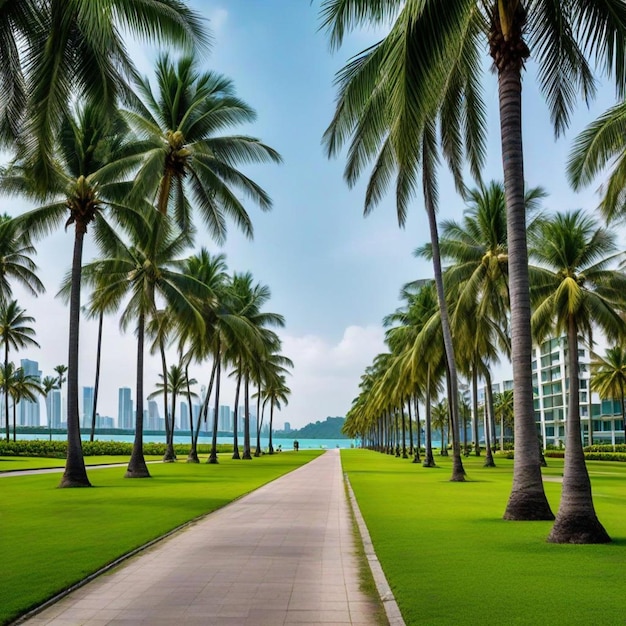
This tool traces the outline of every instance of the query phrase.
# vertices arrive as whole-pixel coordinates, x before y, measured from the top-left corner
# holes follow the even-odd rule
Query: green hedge
[[[583,449],[586,452],[600,453],[605,452],[611,453],[615,452],[620,453],[626,453],[626,444],[618,444],[616,445],[604,444],[602,445],[598,445],[588,446]]]
[[[611,451],[613,446],[593,446],[589,448],[608,448],[608,451],[586,451],[590,449],[585,447],[585,456],[586,460],[607,461],[626,462],[626,446],[615,446],[617,448],[624,448],[625,452],[615,452]],[[564,458],[565,454],[564,451],[548,450],[544,452],[544,457],[557,458]]]
[[[0,456],[21,456],[55,458],[65,458],[67,454],[67,441],[29,440],[9,441],[1,440],[0,445]],[[133,443],[110,441],[83,441],[82,444],[84,456],[130,456]],[[166,447],[164,443],[144,443],[143,449],[145,455],[159,456],[164,454]],[[174,449],[177,456],[187,456],[190,450],[190,444],[175,444]],[[210,450],[210,444],[199,444],[198,449],[198,455],[208,454]],[[232,452],[232,445],[226,444],[218,444],[218,452]]]

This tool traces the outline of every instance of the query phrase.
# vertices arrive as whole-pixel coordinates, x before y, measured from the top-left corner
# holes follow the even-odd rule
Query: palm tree
[[[270,406],[269,437],[268,451],[270,455],[274,454],[274,450],[272,441],[273,425],[274,408],[280,409],[282,405],[287,405],[289,396],[291,391],[286,384],[286,376],[280,375],[270,382],[264,389],[265,403],[269,402]]]
[[[223,242],[226,235],[226,216],[234,220],[246,235],[251,237],[253,230],[249,216],[235,191],[241,191],[257,203],[263,211],[271,209],[271,200],[262,188],[236,168],[239,163],[281,161],[278,153],[255,138],[240,135],[222,136],[216,134],[226,127],[255,120],[255,112],[235,95],[232,81],[216,73],[199,71],[197,57],[183,56],[176,65],[166,53],[158,58],[156,66],[156,93],[147,77],[135,79],[139,97],[130,99],[130,110],[125,112],[126,118],[146,142],[145,159],[135,178],[136,194],[140,197],[155,197],[155,206],[163,215],[170,209],[182,231],[189,230],[191,198],[215,241]]]
[[[216,379],[216,374],[218,362],[213,351],[220,324],[226,323],[229,318],[228,313],[224,306],[224,297],[230,278],[228,274],[225,255],[221,254],[212,256],[206,248],[201,248],[199,252],[187,258],[184,270],[187,274],[203,283],[211,297],[202,299],[197,305],[204,320],[204,327],[199,329],[194,326],[185,325],[179,328],[179,340],[186,363],[190,358],[200,363],[213,355],[213,359],[210,378],[207,387],[207,391],[194,430],[188,462],[199,462],[197,454],[197,443],[200,429],[201,421],[207,419],[211,395]],[[213,426],[213,437],[216,450],[217,442],[217,434],[215,426],[217,417]]]
[[[175,229],[168,218],[155,211],[148,211],[142,221],[129,228],[130,244],[126,244],[112,229],[103,227],[101,241],[103,247],[104,257],[85,266],[84,273],[87,282],[95,287],[92,297],[92,310],[114,311],[126,301],[120,320],[121,329],[126,330],[131,324],[136,326],[137,340],[136,425],[133,449],[126,474],[127,478],[142,478],[150,476],[143,454],[143,398],[144,348],[146,325],[157,313],[159,300],[164,302],[181,323],[203,327],[203,320],[194,305],[194,300],[210,296],[202,283],[177,270],[184,263],[176,258],[188,246],[189,238]],[[103,275],[107,277],[107,282],[102,280]]]
[[[198,382],[194,379],[188,380],[184,368],[179,364],[172,364],[167,373],[167,382],[163,383],[163,375],[159,374],[161,381],[156,383],[156,390],[147,396],[151,399],[161,396],[165,386],[171,398],[171,409],[169,427],[170,431],[169,436],[169,440],[173,442],[175,426],[176,408],[176,401],[178,397],[186,392],[188,385],[192,385]],[[163,460],[167,462],[175,460],[175,454],[173,459],[168,458]],[[190,392],[191,397],[196,397],[195,393]]]
[[[48,425],[50,436],[50,440],[52,440],[52,423],[51,419],[52,415],[52,404],[50,396],[50,393],[54,390],[58,388],[58,378],[51,376],[47,376],[42,379],[41,385],[45,399]]]
[[[62,400],[62,394],[63,384],[67,381],[66,374],[68,370],[67,366],[63,364],[59,364],[53,368],[57,375],[56,382],[57,380],[57,389],[59,389],[61,394],[61,402]]]
[[[567,173],[573,187],[576,191],[588,185],[609,166],[610,170],[607,181],[602,186],[602,199],[599,207],[604,218],[608,221],[623,219],[625,214],[626,156],[624,149],[624,134],[626,126],[626,101],[622,101],[611,108],[588,126],[574,141],[568,164]]]
[[[44,286],[36,275],[37,266],[31,258],[35,250],[28,238],[28,234],[19,228],[18,221],[5,214],[0,217],[0,300],[9,300],[12,296],[12,289],[10,281],[14,280],[32,295],[36,296],[45,292]]]
[[[540,0],[530,3],[507,0],[365,0],[324,0],[322,7],[323,25],[330,31],[332,45],[339,46],[348,30],[359,25],[387,25],[395,18],[390,34],[347,67],[346,78],[364,68],[362,81],[345,106],[349,113],[367,99],[368,125],[382,136],[391,128],[417,160],[419,142],[414,139],[437,103],[452,108],[459,100],[480,114],[485,109],[479,87],[463,97],[459,88],[454,99],[448,87],[466,79],[479,86],[483,69],[479,55],[487,47],[498,79],[503,170],[506,195],[511,316],[513,377],[515,382],[515,434],[516,448],[513,486],[504,517],[511,520],[553,519],[542,484],[534,418],[531,365],[532,350],[527,246],[525,222],[521,99],[523,70],[530,55],[538,64],[539,85],[546,98],[557,135],[566,129],[579,92],[587,99],[594,94],[595,80],[587,59],[592,57],[607,74],[614,76],[620,94],[626,89],[626,64],[622,63],[626,37],[626,16],[611,3],[570,0],[563,2]],[[441,124],[441,131],[452,135],[449,145],[456,150],[463,135],[458,124]],[[367,158],[381,145],[370,136],[358,157]],[[390,158],[379,159],[379,177],[388,179]],[[378,89],[381,75],[392,84],[388,90]],[[405,190],[415,181],[408,176],[404,181]],[[471,134],[471,140],[481,142],[481,134]],[[351,131],[349,125],[342,128],[343,136]]]
[[[44,394],[38,376],[26,374],[24,368],[20,367],[14,370],[14,374],[9,380],[9,391],[13,399],[13,441],[16,441],[16,408],[18,403],[23,400],[35,402],[38,394]]]
[[[67,406],[68,452],[65,472],[61,483],[63,487],[90,486],[83,461],[80,434],[78,392],[78,377],[80,297],[84,237],[90,224],[97,226],[103,221],[102,212],[107,208],[114,208],[112,216],[120,220],[130,220],[133,212],[118,202],[129,190],[128,185],[121,181],[131,165],[132,159],[127,157],[122,163],[121,156],[129,153],[124,143],[129,139],[128,129],[119,117],[106,117],[95,104],[90,103],[64,119],[58,138],[58,164],[49,185],[47,196],[53,202],[20,216],[19,221],[25,230],[40,235],[61,224],[75,225],[73,256],[71,270],[62,293],[69,298],[69,333]],[[39,195],[33,172],[23,161],[10,166],[0,181],[0,185],[9,192],[18,193],[37,199]]]
[[[35,331],[30,325],[35,321],[33,317],[26,315],[26,311],[19,306],[16,300],[5,302],[0,301],[0,342],[4,347],[4,370],[7,375],[4,379],[4,399],[6,434],[6,441],[10,439],[9,418],[9,374],[9,348],[18,349],[32,346],[39,347],[35,339]]]
[[[59,129],[59,121],[67,114],[72,102],[87,99],[97,102],[103,110],[113,110],[119,97],[127,92],[125,78],[136,73],[121,33],[137,34],[142,40],[178,45],[190,50],[195,46],[206,47],[207,37],[200,17],[180,0],[154,0],[138,3],[131,0],[103,0],[95,11],[91,0],[79,0],[75,2],[26,0],[16,4],[8,3],[1,9],[2,47],[3,69],[0,75],[4,94],[8,95],[2,111],[2,139],[6,142],[19,135],[19,145],[31,162],[39,188],[46,192],[54,176],[52,155],[55,136]]]
[[[624,428],[626,428],[626,405],[625,401],[626,379],[626,350],[622,344],[607,349],[604,357],[594,353],[591,365],[591,390],[596,392],[604,399],[618,399],[620,403]],[[592,436],[593,427],[591,413],[590,416],[589,433],[591,446],[593,441]]]
[[[500,419],[500,450],[504,450],[504,433],[505,427],[512,427],[514,415],[513,409],[514,405],[514,393],[512,389],[508,389],[494,394],[494,416]]]
[[[601,328],[609,339],[621,339],[626,331],[626,322],[619,316],[625,305],[626,277],[623,273],[610,269],[611,263],[622,254],[616,254],[615,234],[597,226],[596,222],[578,210],[563,214],[558,214],[540,224],[537,234],[531,238],[531,257],[541,266],[532,269],[532,296],[535,307],[532,318],[535,337],[539,341],[552,334],[567,335],[569,396],[567,420],[566,453],[561,503],[549,541],[557,543],[603,543],[611,540],[595,514],[589,477],[586,468],[581,435],[579,400],[579,335],[590,337],[593,325]]]
[[[446,400],[441,400],[434,405],[431,410],[432,427],[439,431],[441,436],[441,448],[440,452],[441,456],[448,456],[446,441],[446,434],[449,430],[450,425],[449,420],[449,410]]]

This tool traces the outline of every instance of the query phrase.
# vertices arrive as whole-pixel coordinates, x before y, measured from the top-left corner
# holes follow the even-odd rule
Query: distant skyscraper
[[[62,420],[61,415],[61,391],[58,389],[54,389],[49,392],[45,400],[47,414],[48,426],[51,428],[60,428]]]
[[[124,387],[119,389],[118,394],[118,428],[125,429],[133,429],[134,426],[133,421],[133,407],[131,395],[131,388]]]
[[[291,432],[291,426],[289,422],[285,422],[284,425],[284,432],[288,433]]]
[[[23,426],[40,426],[40,408],[38,396],[35,401],[25,400],[18,401],[17,409],[19,416],[19,424]],[[37,381],[41,381],[41,373],[38,369],[38,362],[27,359],[21,359],[21,366],[24,371],[25,375],[34,377]]]
[[[226,432],[232,430],[233,425],[231,415],[231,410],[229,406],[219,405],[218,426],[218,430]]]
[[[164,428],[161,424],[161,418],[159,417],[159,413],[158,406],[157,402],[153,400],[148,400],[148,417],[149,429],[157,431],[164,430]]]
[[[82,424],[83,428],[91,428],[92,420],[93,416],[94,394],[94,387],[83,387],[83,414]]]
[[[189,431],[189,412],[188,405],[186,401],[180,401],[180,411],[179,415],[180,415],[178,422],[178,426],[179,430],[185,431]]]

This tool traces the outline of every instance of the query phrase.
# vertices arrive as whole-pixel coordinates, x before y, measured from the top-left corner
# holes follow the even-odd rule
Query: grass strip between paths
[[[0,574],[0,624],[5,624],[120,557],[192,519],[215,510],[317,457],[324,451],[307,451],[262,456],[249,461],[234,461],[227,455],[220,456],[219,464],[156,463],[149,465],[152,479],[123,479],[124,469],[119,467],[94,470],[88,474],[94,488],[82,489],[57,489],[59,474],[46,474],[5,478],[0,483],[0,553],[3,559]]]
[[[451,458],[436,457],[438,468],[428,469],[407,460],[364,450],[341,450],[342,461],[366,523],[377,555],[407,625],[428,624],[534,625],[538,624],[611,625],[624,622],[623,570],[626,559],[626,468],[622,463],[588,462],[597,513],[613,540],[612,544],[596,546],[557,545],[546,543],[552,522],[505,522],[502,517],[511,488],[513,461],[497,457],[497,468],[482,468],[483,458],[469,457],[463,461],[469,476],[466,483],[450,483]],[[563,459],[548,459],[549,467],[543,470],[547,495],[556,514],[560,494]]]

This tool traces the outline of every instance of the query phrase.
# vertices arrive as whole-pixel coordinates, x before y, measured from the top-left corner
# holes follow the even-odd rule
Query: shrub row
[[[67,454],[67,441],[28,440],[10,441],[0,440],[0,456],[21,456],[55,458],[65,458]],[[84,456],[130,456],[132,449],[132,443],[111,441],[83,441],[82,444]],[[165,443],[144,443],[143,449],[145,455],[158,456],[165,454],[166,447]],[[190,449],[190,444],[175,444],[174,449],[177,456],[188,456]],[[203,455],[210,454],[210,444],[199,444],[198,449],[198,454]],[[218,452],[228,452],[233,450],[232,445],[226,444],[218,444]]]
[[[607,461],[626,462],[626,452],[621,452],[603,451],[599,452],[589,451],[585,447],[585,458],[588,460]],[[544,452],[544,457],[557,458],[564,458],[566,452],[562,451],[548,450]],[[612,446],[592,446],[597,447],[612,448]]]
[[[584,448],[584,452],[592,452],[594,453],[605,452],[614,453],[612,452],[622,453],[626,453],[626,444],[618,444],[616,445],[604,444],[602,445],[598,445],[588,446]]]

